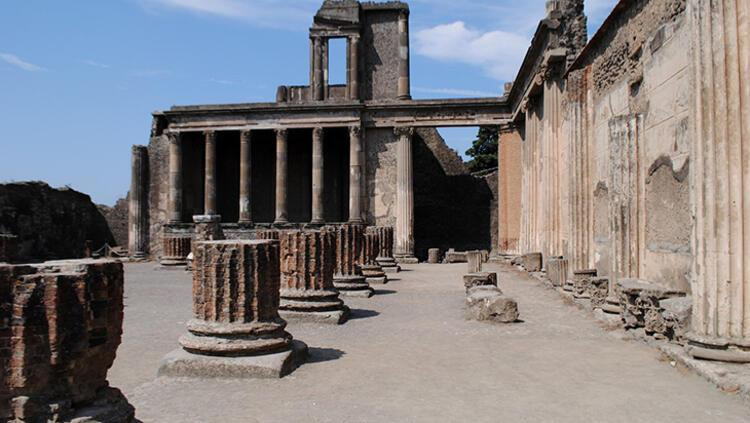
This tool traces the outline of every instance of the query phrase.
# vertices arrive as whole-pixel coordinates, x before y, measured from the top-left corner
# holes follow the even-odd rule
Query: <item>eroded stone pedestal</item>
[[[365,277],[362,273],[360,264],[358,263],[364,243],[364,229],[362,225],[352,224],[345,224],[340,226],[330,227],[324,229],[334,234],[336,238],[336,262],[334,280],[334,287],[338,290],[341,295],[348,296],[369,298],[374,294],[374,290],[368,284]]]
[[[438,248],[432,248],[428,250],[428,263],[431,264],[436,264],[440,263],[440,249]]]
[[[391,274],[400,272],[401,268],[394,257],[394,231],[393,227],[376,226],[367,228],[367,232],[377,234],[379,241],[380,250],[376,258],[377,263],[386,274]]]
[[[158,374],[170,376],[203,377],[210,375],[218,377],[281,377],[292,371],[306,356],[306,347],[300,343],[295,346],[291,335],[285,331],[286,323],[278,314],[280,299],[279,242],[262,240],[246,241],[197,241],[194,246],[193,301],[194,319],[188,322],[188,333],[178,340],[183,348],[166,355]]]

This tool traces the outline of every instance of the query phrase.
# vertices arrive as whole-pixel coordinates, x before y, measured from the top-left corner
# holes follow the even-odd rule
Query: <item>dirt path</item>
[[[127,286],[125,338],[109,378],[112,385],[123,389],[143,422],[466,422],[530,421],[561,422],[623,422],[646,421],[673,422],[747,422],[750,418],[750,408],[738,399],[721,393],[696,375],[682,373],[660,360],[658,352],[637,342],[622,341],[603,330],[582,310],[564,304],[557,293],[510,269],[491,265],[490,270],[498,270],[501,288],[519,301],[522,323],[501,326],[465,321],[462,310],[464,296],[461,277],[466,265],[415,265],[384,287],[371,299],[346,299],[356,318],[339,327],[307,324],[290,325],[288,331],[311,347],[312,360],[282,380],[221,381],[217,380],[154,379],[160,358],[175,347],[190,313],[190,277],[183,272],[155,272],[152,265],[127,265]]]

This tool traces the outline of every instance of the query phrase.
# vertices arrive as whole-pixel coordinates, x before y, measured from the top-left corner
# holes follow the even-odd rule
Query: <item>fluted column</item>
[[[397,196],[395,256],[398,261],[405,262],[414,262],[414,237],[413,233],[414,223],[414,201],[413,178],[412,143],[414,131],[413,127],[400,127],[395,129],[395,133],[398,138],[397,145]]]
[[[324,132],[323,128],[318,127],[313,129],[312,150],[312,218],[311,223],[316,224],[320,224],[324,223],[324,155],[323,144]]]
[[[217,177],[216,156],[216,131],[205,131],[205,176],[204,215],[217,215],[217,202],[216,181]]]
[[[350,136],[350,173],[349,196],[349,222],[354,223],[362,223],[361,210],[361,200],[362,162],[362,136],[361,132],[362,130],[360,126],[352,126],[349,128]]]
[[[169,173],[170,177],[169,194],[169,223],[175,224],[182,222],[183,177],[181,133],[168,133],[170,143],[169,150]]]
[[[129,227],[128,231],[129,241],[129,253],[131,257],[142,258],[146,256],[148,251],[148,232],[149,234],[147,209],[148,203],[148,191],[147,187],[148,179],[148,149],[144,146],[133,146],[131,168],[132,170],[131,185],[129,197]]]
[[[246,225],[252,225],[251,195],[251,186],[252,182],[251,169],[251,131],[246,130],[241,132],[240,143],[240,188],[239,211],[239,223]]]
[[[694,110],[695,130],[691,166],[695,221],[693,246],[694,260],[692,280],[693,312],[688,350],[694,357],[735,362],[750,362],[750,219],[750,104],[750,4],[745,0],[689,0],[690,28],[693,34],[694,76]]]
[[[399,68],[398,91],[398,99],[410,99],[410,64],[409,41],[409,14],[408,10],[402,10],[399,16],[398,24],[399,36]]]
[[[349,38],[349,46],[348,50],[349,54],[349,76],[348,91],[350,100],[359,100],[359,51],[360,39],[359,35],[354,35]]]
[[[276,132],[277,137],[276,144],[276,212],[275,223],[288,223],[287,200],[287,168],[288,164],[287,159],[287,143],[288,131],[285,129],[278,129]]]

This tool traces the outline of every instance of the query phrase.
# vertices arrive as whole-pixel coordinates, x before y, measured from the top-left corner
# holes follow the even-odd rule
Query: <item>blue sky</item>
[[[131,144],[147,144],[152,111],[180,104],[273,101],[278,84],[307,84],[309,56],[307,30],[321,0],[76,0],[72,2],[53,0],[2,0],[0,8],[0,181],[43,180],[54,186],[68,185],[91,196],[96,203],[111,204],[128,191]],[[512,80],[544,9],[545,0],[411,0],[412,90],[413,98],[439,98],[501,95],[503,82]],[[476,133],[474,128],[441,130],[451,147],[463,154]],[[616,0],[587,0],[590,30],[596,30]],[[343,63],[333,59],[331,65],[332,79],[343,78]]]

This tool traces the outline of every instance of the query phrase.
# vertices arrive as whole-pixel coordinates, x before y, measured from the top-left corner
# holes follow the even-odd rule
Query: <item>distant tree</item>
[[[468,168],[472,173],[494,168],[498,167],[498,149],[499,131],[497,126],[484,126],[479,128],[477,139],[473,141],[472,147],[466,151],[466,155],[472,157],[468,164]]]

